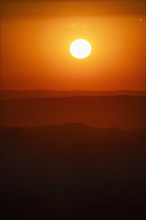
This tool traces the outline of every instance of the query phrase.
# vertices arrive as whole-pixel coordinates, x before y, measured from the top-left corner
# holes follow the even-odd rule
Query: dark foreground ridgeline
[[[124,131],[112,128],[110,129],[98,129],[78,124],[69,123],[61,126],[32,127],[1,129],[1,201],[2,199],[1,211],[2,219],[12,219],[69,220],[97,220],[110,220],[108,219],[117,220],[138,220],[145,219],[144,210],[144,181],[145,135],[145,130],[129,131]]]

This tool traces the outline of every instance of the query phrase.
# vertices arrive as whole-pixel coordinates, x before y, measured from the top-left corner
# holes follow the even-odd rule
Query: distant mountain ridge
[[[134,96],[121,95],[117,96],[85,96],[63,97],[48,97],[31,98],[33,97],[25,98],[13,99],[5,100],[1,100],[1,127],[18,127],[37,126],[41,126],[54,124],[59,125],[64,124],[69,122],[85,124],[91,127],[104,128],[109,128],[113,127],[124,130],[126,129],[131,130],[144,129],[146,126],[145,118],[146,116],[146,100],[145,96]]]
[[[56,91],[54,90],[1,90],[0,93],[0,99],[13,99],[22,98],[26,98],[33,97],[31,98],[40,97],[61,97],[80,96],[111,96],[120,95],[139,96],[144,96],[146,95],[146,91],[139,91],[125,90],[107,91],[90,91],[82,90],[84,91],[77,90],[73,90],[69,91],[61,90]]]

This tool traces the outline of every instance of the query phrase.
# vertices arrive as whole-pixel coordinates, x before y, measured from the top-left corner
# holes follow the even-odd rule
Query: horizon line
[[[0,91],[46,91],[61,92],[146,92],[146,89],[144,90],[126,89],[122,89],[112,90],[84,90],[74,89],[70,90],[66,89],[68,90],[62,89],[0,89]]]

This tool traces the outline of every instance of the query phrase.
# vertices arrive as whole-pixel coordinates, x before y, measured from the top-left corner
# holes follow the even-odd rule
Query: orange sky
[[[1,9],[2,13],[1,20],[1,89],[27,89],[82,90],[145,90],[145,22],[144,1],[133,1],[128,1],[12,1],[1,1]],[[69,46],[71,42],[78,38],[86,38],[92,45],[93,50],[90,56],[83,60],[78,60],[72,57],[69,51]]]

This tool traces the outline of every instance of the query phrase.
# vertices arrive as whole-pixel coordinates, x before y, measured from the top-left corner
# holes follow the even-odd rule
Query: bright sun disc
[[[70,46],[70,52],[72,56],[78,59],[82,59],[88,57],[90,54],[92,49],[90,43],[86,40],[82,39],[78,39],[74,41],[73,41]]]

